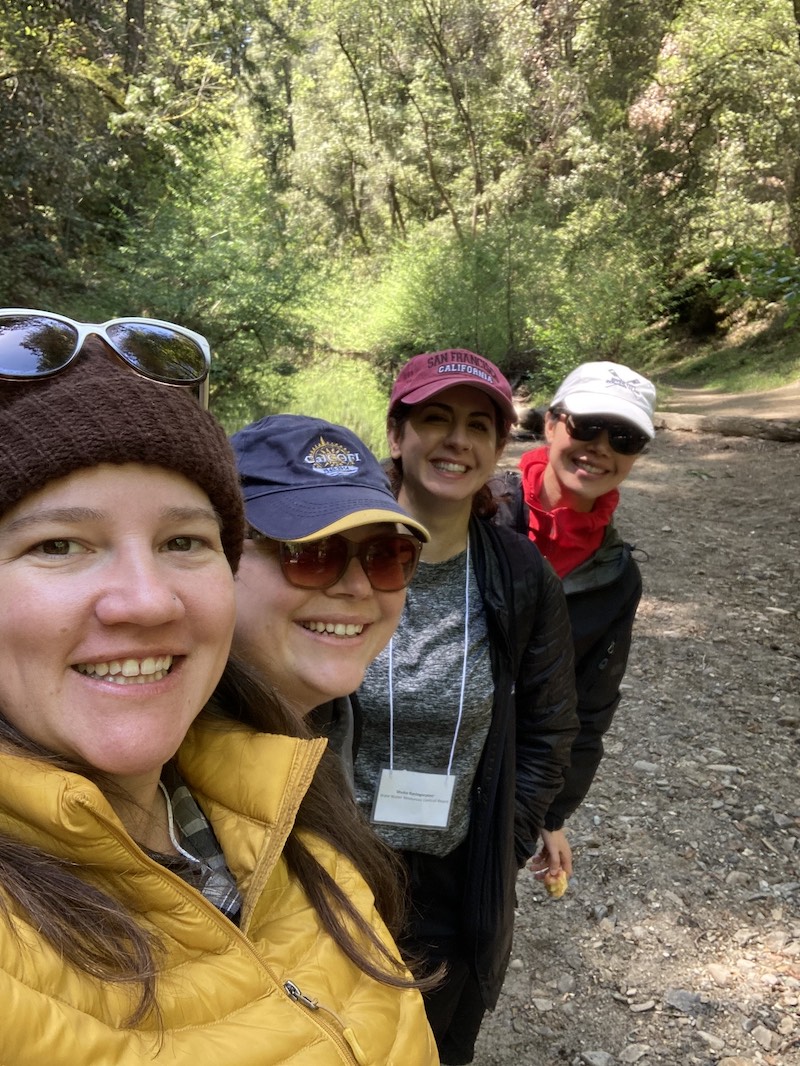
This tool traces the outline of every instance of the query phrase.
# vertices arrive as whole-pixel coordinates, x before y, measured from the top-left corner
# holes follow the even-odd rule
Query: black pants
[[[416,956],[433,968],[443,963],[447,968],[446,976],[438,988],[424,995],[426,1011],[437,1045],[443,1066],[463,1066],[473,1061],[475,1044],[486,1009],[474,967],[473,936],[463,925],[463,899],[467,875],[467,847],[465,842],[444,858],[415,852],[402,852],[410,875],[411,914],[404,945]]]

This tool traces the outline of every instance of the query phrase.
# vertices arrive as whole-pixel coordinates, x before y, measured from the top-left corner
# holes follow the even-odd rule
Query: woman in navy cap
[[[423,525],[407,513],[394,498],[387,475],[367,446],[347,428],[312,417],[284,414],[264,417],[232,437],[246,509],[247,537],[236,585],[237,613],[234,648],[269,680],[300,716],[331,741],[352,778],[352,753],[358,739],[348,695],[359,686],[368,663],[384,648],[396,626],[427,533]]]
[[[387,429],[397,499],[430,531],[395,637],[368,670],[359,694],[364,733],[355,769],[357,798],[382,837],[404,855],[410,875],[412,904],[407,943],[434,964],[447,964],[445,983],[426,997],[426,1007],[443,1064],[471,1063],[482,1017],[497,1001],[511,950],[517,872],[536,850],[545,813],[561,785],[577,723],[569,623],[560,582],[527,538],[488,522],[495,505],[488,484],[515,418],[510,385],[493,363],[465,349],[419,354],[403,367],[392,390]]]

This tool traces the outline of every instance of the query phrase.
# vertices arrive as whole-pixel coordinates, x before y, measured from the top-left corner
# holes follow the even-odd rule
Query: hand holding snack
[[[547,892],[554,899],[559,899],[566,893],[568,886],[568,878],[566,873],[562,868],[557,875],[551,874],[549,871],[544,874],[543,882]]]
[[[563,830],[541,830],[542,845],[538,853],[529,860],[527,865],[537,880],[543,881],[548,894],[555,899],[561,898],[567,890],[569,878],[572,874],[573,869],[571,849]]]

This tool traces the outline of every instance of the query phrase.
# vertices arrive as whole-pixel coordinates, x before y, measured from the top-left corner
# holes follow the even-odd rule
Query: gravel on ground
[[[553,901],[526,870],[519,874],[517,922],[512,960],[497,1010],[485,1019],[474,1066],[609,1066],[642,1062],[643,1066],[800,1066],[800,444],[663,430],[623,486],[618,522],[625,538],[636,545],[645,584],[621,703],[592,792],[567,825],[577,868],[566,897]],[[530,443],[513,443],[502,464],[513,467]]]

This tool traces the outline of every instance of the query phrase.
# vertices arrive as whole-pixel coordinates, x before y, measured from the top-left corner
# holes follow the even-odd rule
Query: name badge
[[[381,772],[371,818],[374,823],[390,824],[437,829],[446,829],[449,823],[452,799],[456,776],[451,774],[413,771],[384,768]]]

